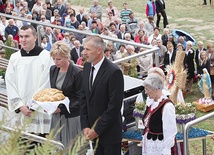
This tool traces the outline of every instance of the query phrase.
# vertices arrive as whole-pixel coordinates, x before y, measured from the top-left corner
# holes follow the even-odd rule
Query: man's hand
[[[33,111],[29,110],[30,109],[26,106],[22,106],[19,108],[20,110],[25,116],[30,117],[32,112]]]
[[[88,138],[89,140],[93,140],[98,137],[98,134],[93,130],[95,129],[90,129],[88,134]]]
[[[84,128],[83,131],[84,136],[87,136],[90,130],[90,128]]]

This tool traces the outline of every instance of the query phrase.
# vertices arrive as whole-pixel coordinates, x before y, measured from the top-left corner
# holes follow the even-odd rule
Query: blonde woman
[[[52,129],[57,132],[60,128],[62,128],[60,132],[58,133],[57,134],[56,140],[61,141],[65,147],[67,147],[70,141],[75,138],[77,134],[81,131],[80,126],[80,112],[79,114],[80,108],[79,100],[80,98],[80,93],[82,74],[81,70],[73,65],[70,61],[70,48],[66,42],[62,41],[58,41],[53,44],[53,45],[50,51],[50,54],[54,61],[55,65],[53,65],[50,69],[50,84],[52,88],[55,88],[61,90],[65,96],[69,97],[70,103],[69,107],[70,109],[70,114],[67,110],[64,105],[59,105],[59,106],[55,112],[52,117],[51,128]]]
[[[202,51],[201,53],[200,51],[200,55],[198,67],[198,74],[201,75],[203,74],[203,70],[205,67],[210,74],[210,61],[207,55],[206,51]]]

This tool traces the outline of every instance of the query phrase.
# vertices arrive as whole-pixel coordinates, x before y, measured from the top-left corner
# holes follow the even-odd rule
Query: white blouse
[[[177,133],[176,118],[175,112],[175,108],[173,104],[171,102],[167,102],[163,108],[162,118],[163,126],[163,135],[164,139],[162,140],[158,140],[158,139],[154,141],[152,139],[148,140],[147,137],[147,133],[144,133],[142,143],[143,141],[142,151],[142,155],[171,155],[171,147],[175,146],[174,145],[174,140]],[[149,108],[151,105],[151,110],[152,110],[158,107],[158,106],[163,99],[167,99],[168,98],[164,95],[163,94],[157,102],[156,102],[148,97],[147,98],[146,104]]]

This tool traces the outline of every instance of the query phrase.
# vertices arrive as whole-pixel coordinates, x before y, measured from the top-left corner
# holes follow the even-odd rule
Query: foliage
[[[14,51],[14,50],[7,48],[5,48],[5,58],[9,60],[12,53],[13,55]],[[5,43],[5,45],[11,47],[11,41],[9,40],[8,39]]]
[[[0,77],[1,75],[4,80],[5,76],[6,71],[4,70],[0,70]]]

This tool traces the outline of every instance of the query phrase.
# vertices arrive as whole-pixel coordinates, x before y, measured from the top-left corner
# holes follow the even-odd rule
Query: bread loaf
[[[44,89],[36,93],[33,97],[34,100],[41,102],[51,102],[60,101],[65,99],[65,97],[62,92],[63,91],[61,91],[57,89],[51,88],[47,88],[45,89]]]

